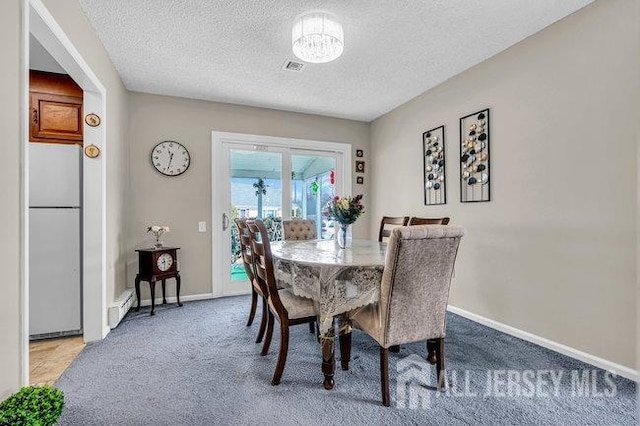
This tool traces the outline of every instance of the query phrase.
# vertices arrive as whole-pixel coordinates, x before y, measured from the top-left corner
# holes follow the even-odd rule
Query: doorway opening
[[[31,33],[29,47],[29,109],[31,113],[28,150],[29,160],[29,290],[30,384],[53,384],[83,347],[81,270],[82,260],[82,196],[81,192],[83,129],[83,90],[52,57]]]
[[[23,0],[23,97],[22,106],[23,160],[21,190],[23,195],[21,240],[22,244],[21,316],[22,344],[22,384],[30,384],[30,337],[48,337],[81,334],[81,339],[75,338],[70,348],[66,341],[41,341],[48,344],[33,348],[34,359],[48,350],[62,362],[86,342],[102,339],[108,332],[106,298],[106,218],[105,211],[106,189],[105,169],[106,153],[106,90],[94,73],[44,5],[41,0]],[[51,75],[74,81],[79,91],[52,97],[47,95],[32,97],[29,75],[30,68],[44,68]],[[50,191],[46,176],[33,175],[60,166],[78,187],[60,185],[63,191]],[[89,158],[82,153],[82,139],[90,141],[102,151],[98,158]],[[101,118],[101,124],[95,127],[87,125],[83,116],[90,112]],[[32,156],[36,146],[48,153]],[[31,382],[51,382],[35,376]],[[68,245],[63,248],[54,246],[63,242]],[[55,289],[54,282],[62,283],[62,287]],[[60,250],[69,255],[60,257]],[[33,53],[42,57],[35,60]],[[60,172],[55,178],[62,180]],[[48,199],[47,194],[56,196]]]
[[[333,224],[323,216],[323,207],[334,196],[351,191],[351,176],[349,167],[351,152],[351,144],[213,132],[212,162],[214,166],[212,178],[212,198],[213,290],[214,297],[243,294],[250,290],[240,255],[238,229],[232,220],[243,217],[260,218],[264,223],[273,242],[282,239],[282,221],[290,219],[307,219],[315,221],[317,238],[331,239],[334,233]]]

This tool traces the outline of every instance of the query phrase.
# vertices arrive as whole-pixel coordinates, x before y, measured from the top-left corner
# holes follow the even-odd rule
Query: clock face
[[[151,160],[154,167],[161,173],[167,176],[176,176],[180,175],[186,171],[190,164],[190,155],[186,148],[180,143],[173,141],[165,141],[156,145],[153,149],[151,155]]]
[[[163,272],[164,272],[170,269],[173,264],[173,260],[172,256],[168,253],[162,253],[157,259],[156,264],[159,270]]]

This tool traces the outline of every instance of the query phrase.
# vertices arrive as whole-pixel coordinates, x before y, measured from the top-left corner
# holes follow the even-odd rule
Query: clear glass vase
[[[352,230],[351,224],[339,224],[339,227],[337,235],[337,242],[339,247],[343,249],[351,247],[352,243]]]

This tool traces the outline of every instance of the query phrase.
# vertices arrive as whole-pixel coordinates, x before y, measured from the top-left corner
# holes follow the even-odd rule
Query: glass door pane
[[[212,230],[214,294],[221,296],[245,294],[251,290],[240,255],[240,244],[238,231],[233,219],[241,217],[261,219],[267,228],[271,242],[282,240],[282,220],[291,218],[310,219],[315,220],[317,234],[320,238],[329,239],[333,237],[333,223],[326,220],[322,215],[323,207],[337,193],[342,193],[345,181],[341,177],[345,172],[341,153],[320,151],[275,145],[230,142],[222,142],[222,149],[216,155],[217,166],[212,174],[214,188],[213,195],[215,200]]]
[[[262,219],[269,233],[271,241],[281,240],[282,204],[282,154],[278,152],[266,152],[237,149],[230,149],[230,172],[229,176],[230,188],[230,212],[231,278],[232,282],[247,280],[243,262],[240,256],[240,247],[238,230],[233,220],[239,217]]]
[[[331,155],[305,154],[291,155],[291,217],[295,219],[310,219],[315,221],[317,234],[321,239],[330,239],[333,235],[333,223],[325,219],[322,214],[324,205],[335,195],[336,165],[336,157]]]

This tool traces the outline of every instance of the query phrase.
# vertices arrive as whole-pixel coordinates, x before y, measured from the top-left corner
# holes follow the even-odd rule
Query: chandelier
[[[342,27],[335,16],[324,12],[307,12],[297,17],[294,24],[292,32],[292,48],[295,55],[300,59],[306,62],[315,63],[324,63],[332,61],[339,57],[342,53],[344,48],[344,39]]]

